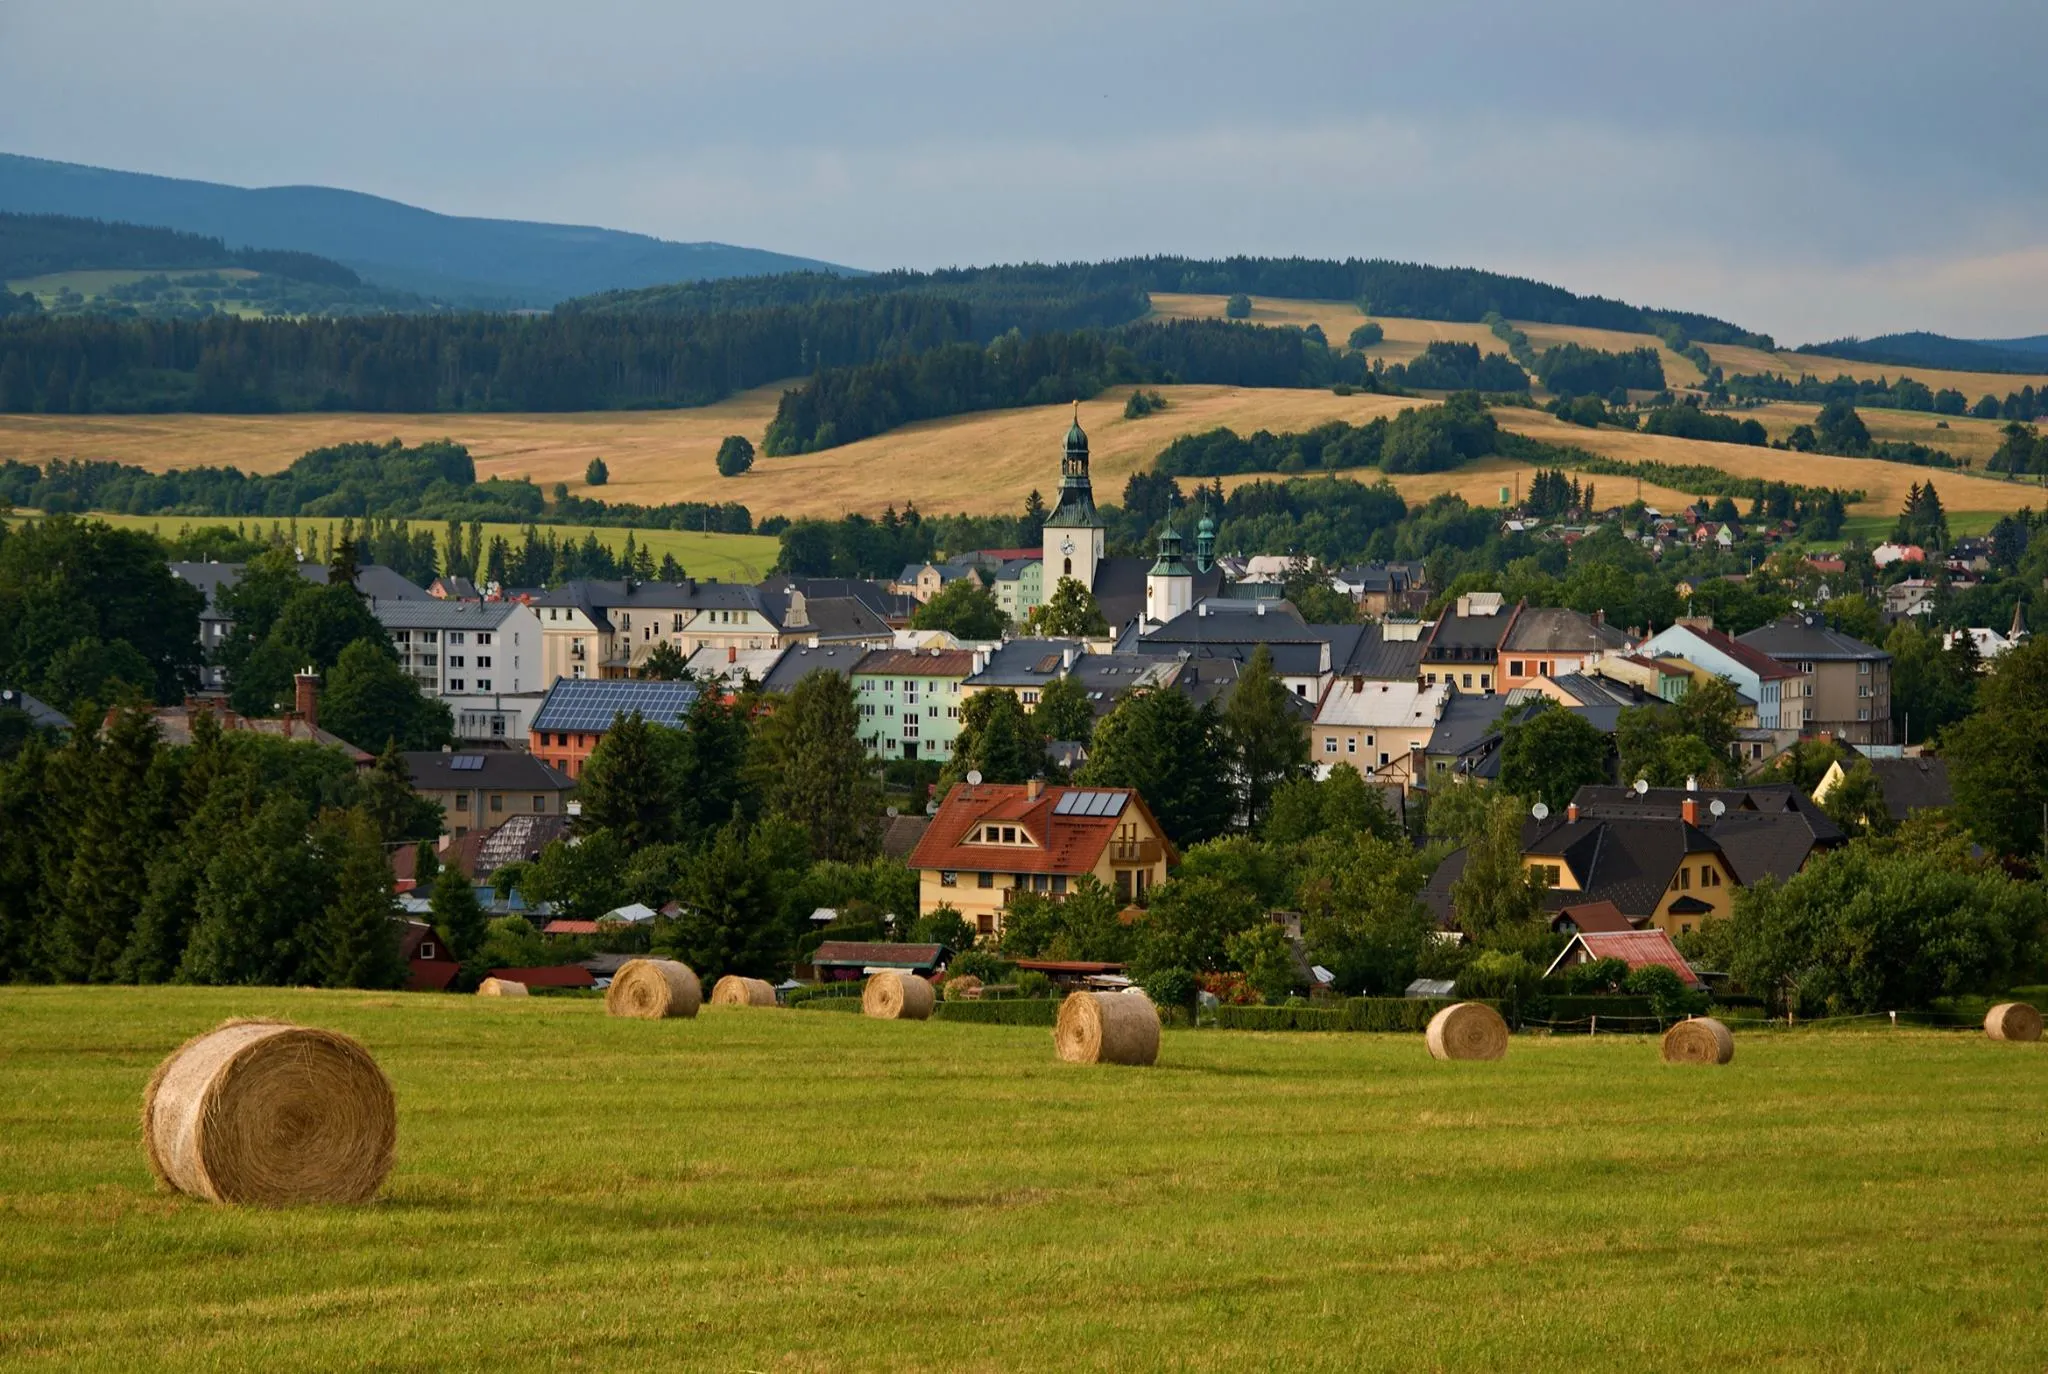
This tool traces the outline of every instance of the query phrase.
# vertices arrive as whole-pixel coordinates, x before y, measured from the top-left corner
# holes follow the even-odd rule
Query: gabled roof
[[[1318,726],[1376,728],[1427,728],[1433,730],[1453,692],[1448,684],[1420,685],[1412,680],[1392,681],[1339,677],[1331,686],[1314,718]]]
[[[1954,801],[1944,758],[1921,756],[1912,758],[1870,759],[1870,764],[1882,788],[1888,812],[1894,820],[1904,820],[1915,810],[1948,808]]]
[[[512,792],[568,791],[575,781],[524,750],[494,749],[469,751],[409,751],[403,755],[413,788],[418,791],[490,790]]]
[[[547,844],[568,833],[568,817],[558,814],[548,815],[518,814],[510,817],[502,824],[488,831],[473,831],[456,842],[458,846],[469,845],[472,851],[466,871],[476,880],[486,879],[504,864],[536,860]]]
[[[813,966],[889,967],[910,970],[930,968],[943,961],[951,952],[945,945],[871,942],[825,941],[818,946],[811,959]]]
[[[195,709],[202,711],[211,710],[223,731],[263,734],[294,742],[313,743],[339,750],[358,765],[369,764],[373,756],[336,735],[288,715],[280,718],[251,718],[242,716],[223,705],[201,705]],[[193,707],[187,706],[151,707],[162,742],[167,745],[191,744]]]
[[[1791,614],[1738,637],[1738,641],[1777,659],[1796,661],[1888,661],[1892,656],[1886,651],[1833,629],[1818,614]]]
[[[494,630],[522,607],[518,603],[453,600],[428,597],[420,600],[396,600],[379,602],[373,609],[374,616],[388,629]]]
[[[1561,929],[1568,920],[1578,931],[1597,932],[1620,932],[1636,929],[1629,918],[1611,901],[1603,900],[1570,904],[1559,908],[1552,921],[1552,929]]]
[[[1332,658],[1338,672],[1343,675],[1385,680],[1414,680],[1420,676],[1422,645],[1420,638],[1390,640],[1386,638],[1384,623],[1373,621],[1354,627],[1360,632],[1343,659]]]
[[[15,710],[27,715],[34,728],[49,730],[68,730],[73,727],[70,719],[29,693],[9,688],[0,690],[0,710]]]
[[[1621,932],[1581,932],[1575,935],[1546,972],[1547,977],[1566,964],[1576,950],[1581,950],[1593,960],[1612,958],[1626,962],[1631,970],[1654,965],[1670,968],[1690,987],[1699,988],[1702,982],[1676,948],[1669,935],[1663,930],[1652,929]]]
[[[1627,644],[1627,636],[1621,631],[1579,611],[1561,607],[1524,607],[1513,618],[1500,642],[1502,653],[1587,653],[1621,648]]]
[[[815,671],[827,671],[841,677],[847,677],[855,665],[871,651],[864,643],[827,643],[819,646],[797,645],[786,649],[777,663],[760,681],[764,691],[787,694],[804,678]]]
[[[1663,633],[1667,635],[1686,634],[1698,639],[1764,680],[1776,680],[1800,676],[1799,671],[1772,657],[1759,648],[1709,626],[1682,623],[1674,625]]]
[[[964,680],[972,674],[976,655],[969,650],[943,650],[921,651],[888,649],[872,651],[851,670],[861,676],[925,677]]]
[[[912,868],[1077,875],[1094,870],[1127,812],[1141,813],[1164,844],[1169,864],[1179,859],[1139,794],[1127,788],[1044,787],[1035,798],[1026,784],[962,784],[952,787],[909,860]],[[1018,826],[1033,843],[997,845],[966,842],[970,832],[990,821]]]

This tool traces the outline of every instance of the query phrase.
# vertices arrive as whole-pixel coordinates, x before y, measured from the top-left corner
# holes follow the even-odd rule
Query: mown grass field
[[[1155,1070],[1060,1065],[1045,1030],[882,1022],[808,1011],[709,1010],[694,1022],[612,1022],[597,1002],[242,990],[0,990],[0,1363],[16,1369],[529,1367],[767,1369],[2038,1369],[2048,1358],[2042,1230],[2048,1047],[1914,1031],[1748,1034],[1727,1070],[1664,1067],[1648,1039],[1519,1039],[1497,1065],[1437,1065],[1417,1037],[1169,1032]],[[357,1209],[225,1210],[158,1192],[137,1143],[139,1097],[154,1063],[192,1032],[247,1014],[283,1016],[356,1034],[378,1055],[399,1094],[399,1161],[380,1201]]]
[[[781,545],[776,537],[654,529],[631,530],[598,525],[539,525],[543,537],[552,532],[558,539],[579,541],[593,533],[601,544],[618,552],[630,532],[638,545],[648,546],[657,562],[671,552],[690,576],[723,580],[760,581],[774,565]],[[188,530],[218,525],[241,529],[253,538],[267,537],[274,527],[289,536],[293,521],[283,520],[96,514],[92,517],[120,527],[148,529],[170,539]],[[302,547],[309,549],[316,532],[341,523],[335,518],[306,518],[295,521]],[[516,546],[523,540],[523,526],[488,522],[483,526],[486,545],[493,536],[502,536]],[[443,522],[414,522],[434,533],[438,542],[444,528]]]

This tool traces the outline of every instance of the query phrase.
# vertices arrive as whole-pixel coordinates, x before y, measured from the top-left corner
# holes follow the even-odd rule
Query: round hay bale
[[[885,971],[871,975],[862,994],[862,1012],[865,1016],[886,1019],[924,1020],[930,1017],[936,1001],[936,990],[929,981],[914,974],[892,971]]]
[[[159,1065],[144,1091],[143,1132],[146,1155],[156,1177],[179,1192],[214,1202],[276,1204],[363,1202],[374,1196],[393,1164],[396,1132],[395,1102],[389,1081],[362,1044],[337,1032],[254,1019],[233,1020],[188,1041]]]
[[[511,979],[485,978],[477,987],[477,995],[487,997],[526,997],[531,994],[526,984]]]
[[[720,978],[715,985],[710,999],[713,1006],[777,1006],[777,1001],[774,986],[765,980],[728,974]]]
[[[1987,1035],[1994,1040],[2031,1042],[2041,1040],[2043,1033],[2043,1019],[2040,1013],[2029,1004],[2016,1002],[1996,1005],[1987,1013],[1984,1024]]]
[[[1430,1054],[1438,1060],[1497,1060],[1503,1057],[1508,1045],[1508,1030],[1502,1018],[1493,1008],[1477,1002],[1460,1002],[1442,1009],[1428,1022],[1426,1040]]]
[[[1706,1017],[1696,1017],[1676,1023],[1662,1037],[1661,1049],[1662,1059],[1668,1063],[1725,1065],[1731,1062],[1735,1052],[1733,1036],[1728,1027],[1717,1019]]]
[[[979,998],[984,985],[981,979],[972,974],[948,977],[943,988],[944,999],[949,1001],[962,1000],[975,1000]]]
[[[1150,1065],[1156,1062],[1161,1036],[1159,1015],[1149,997],[1139,994],[1075,991],[1060,1006],[1055,1029],[1055,1046],[1059,1058],[1070,1063],[1110,1063],[1130,1065]]]
[[[644,1019],[687,1018],[696,1016],[702,1000],[701,986],[695,973],[682,963],[667,959],[636,958],[619,967],[606,993],[606,1007],[608,1015]]]

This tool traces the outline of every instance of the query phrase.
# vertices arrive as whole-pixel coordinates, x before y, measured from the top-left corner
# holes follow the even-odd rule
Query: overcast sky
[[[1639,303],[1712,312],[1794,342],[1915,327],[1981,337],[2048,332],[2048,6],[2037,0],[1653,3],[1620,0],[1189,3],[764,0],[709,6],[662,0],[179,0],[0,0],[0,150],[251,186],[310,182],[362,190],[453,213],[577,222],[781,250],[871,268],[1154,253],[1379,256],[1508,270]]]

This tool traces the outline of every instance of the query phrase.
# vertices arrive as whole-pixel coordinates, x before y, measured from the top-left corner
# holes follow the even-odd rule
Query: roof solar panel
[[[482,755],[468,754],[452,756],[451,767],[458,771],[477,771],[483,769],[484,761]]]
[[[618,716],[636,711],[653,724],[678,725],[686,717],[700,690],[693,682],[559,679],[536,715],[532,728],[543,730],[600,732],[609,729]]]

